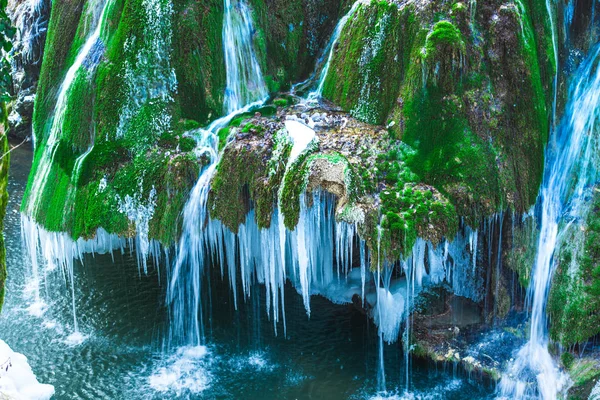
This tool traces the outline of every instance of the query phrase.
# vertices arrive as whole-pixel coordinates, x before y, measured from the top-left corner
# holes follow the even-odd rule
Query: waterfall
[[[578,71],[570,87],[568,102],[563,119],[547,150],[546,168],[539,198],[540,216],[540,233],[536,259],[528,292],[528,300],[532,303],[530,335],[529,342],[520,350],[516,359],[507,371],[500,384],[500,397],[513,399],[537,397],[545,399],[555,399],[565,387],[567,378],[560,373],[547,349],[549,342],[545,309],[554,270],[553,256],[561,229],[561,222],[564,218],[568,226],[568,221],[581,215],[582,199],[585,189],[596,182],[598,175],[594,163],[598,150],[594,136],[600,114],[600,46],[596,46]]]
[[[225,56],[226,76],[225,110],[227,114],[235,113],[247,105],[267,97],[267,91],[260,67],[257,61],[253,47],[253,39],[254,29],[250,9],[244,0],[232,0],[225,0],[223,35],[223,45]]]
[[[64,117],[67,110],[68,94],[82,67],[89,68],[97,58],[98,49],[102,47],[100,37],[104,23],[105,14],[112,0],[106,0],[103,5],[99,17],[95,20],[96,26],[80,50],[73,64],[68,70],[60,87],[54,112],[53,120],[47,140],[43,147],[36,150],[41,153],[37,167],[33,174],[33,182],[30,189],[30,195],[25,212],[22,216],[22,235],[31,258],[34,283],[35,285],[34,302],[30,308],[33,312],[39,314],[44,312],[46,307],[39,294],[39,271],[38,254],[42,255],[47,263],[46,268],[51,269],[60,266],[70,282],[73,318],[73,333],[68,338],[69,343],[76,344],[85,339],[79,331],[76,314],[75,293],[73,270],[73,257],[81,258],[80,249],[84,247],[84,241],[73,242],[67,234],[51,233],[38,226],[33,220],[40,206],[40,201],[52,167],[54,156],[57,150],[62,132]],[[89,154],[90,149],[77,159],[75,172],[77,181],[82,160]],[[67,199],[73,196],[70,190]],[[99,241],[105,241],[106,237],[101,237]]]
[[[355,14],[360,5],[369,2],[366,0],[357,0],[352,6],[346,15],[342,17],[336,26],[329,42],[323,54],[327,54],[327,59],[319,75],[319,81],[316,89],[308,94],[307,99],[310,101],[315,101],[321,98],[327,76],[329,72],[330,66],[334,53],[342,32],[350,18]]]
[[[41,197],[53,164],[53,160],[60,140],[67,105],[68,95],[72,85],[75,80],[80,69],[85,63],[88,57],[94,57],[94,49],[99,41],[104,21],[105,14],[112,0],[105,0],[100,16],[96,21],[96,27],[83,46],[80,50],[73,64],[68,70],[59,90],[55,108],[54,115],[48,138],[43,148],[37,149],[42,152],[36,169],[33,176],[33,182],[30,189],[30,194],[26,211],[28,215],[33,217],[38,210]]]
[[[225,108],[227,115],[215,121],[207,129],[201,129],[196,132],[198,154],[208,154],[211,162],[202,172],[190,195],[183,212],[183,233],[177,248],[176,258],[169,277],[167,300],[171,307],[171,325],[169,337],[169,343],[180,342],[197,346],[204,342],[204,334],[202,324],[201,293],[201,281],[204,263],[212,252],[216,250],[216,243],[222,242],[224,233],[221,224],[217,221],[209,221],[207,202],[211,179],[218,163],[218,131],[227,125],[236,114],[244,112],[263,103],[268,95],[266,87],[253,47],[253,37],[254,31],[249,6],[242,0],[224,0],[223,47],[227,74],[225,96]]]

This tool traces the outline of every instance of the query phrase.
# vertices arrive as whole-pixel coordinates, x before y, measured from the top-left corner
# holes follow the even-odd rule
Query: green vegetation
[[[382,230],[381,250],[390,260],[394,260],[403,255],[409,254],[417,238],[421,237],[435,244],[440,243],[443,238],[453,238],[458,228],[458,218],[454,205],[433,187],[420,183],[419,177],[410,168],[407,161],[416,155],[414,150],[404,144],[396,147],[392,143],[392,150],[385,154],[377,155],[376,172],[372,178],[374,183],[367,182],[367,187],[385,187],[380,192],[382,222],[381,226]]]
[[[169,6],[166,2],[149,14],[142,0],[115,0],[108,9],[101,36],[105,48],[104,55],[99,64],[81,68],[69,90],[65,112],[61,121],[60,137],[35,217],[47,230],[68,232],[73,238],[93,236],[100,226],[116,234],[130,235],[132,222],[118,208],[126,195],[146,200],[153,187],[157,192],[157,211],[150,224],[150,237],[169,245],[177,238],[180,228],[180,215],[188,194],[198,175],[200,166],[194,154],[195,140],[184,133],[199,126],[198,120],[209,118],[178,106],[179,97],[171,99],[168,95],[175,95],[175,89],[170,70],[170,55],[155,53],[154,46],[170,46],[172,33]],[[40,87],[42,98],[48,89],[48,99],[52,97],[50,86],[58,87],[62,78],[57,69],[64,71],[69,68],[80,48],[90,26],[88,13],[82,13],[79,28],[70,38],[49,33]],[[43,99],[36,103],[37,134],[39,141],[31,176],[37,171],[52,121]],[[60,5],[53,5],[51,25],[78,25],[65,17]],[[151,95],[146,92],[136,92],[145,85],[160,87],[165,95]],[[75,162],[93,143],[93,148],[81,164],[80,172],[74,170]],[[28,203],[33,178],[31,178],[22,204]],[[180,87],[176,94],[185,95],[187,89]],[[203,9],[196,12],[207,19]],[[179,67],[185,62],[178,60]],[[199,104],[189,101],[185,104]],[[69,16],[77,14],[70,11]]]
[[[600,193],[595,191],[593,201],[587,215],[584,226],[575,226],[567,232],[567,237],[562,243],[557,259],[558,265],[554,277],[548,305],[548,312],[552,321],[550,333],[552,338],[565,346],[585,343],[591,338],[600,333]]]
[[[278,190],[284,175],[287,161],[291,148],[291,144],[283,132],[277,132],[272,139],[258,142],[263,136],[264,127],[248,122],[242,127],[242,132],[251,133],[248,138],[236,141],[225,149],[212,182],[209,198],[209,206],[211,217],[219,219],[233,232],[237,232],[239,225],[244,222],[249,211],[253,207],[259,228],[268,228],[271,222],[271,218],[277,202]]]
[[[257,31],[254,38],[255,49],[270,93],[288,90],[292,83],[302,81],[311,75],[315,67],[315,63],[330,37],[337,22],[349,7],[347,0],[338,0],[320,1],[305,3],[293,0],[270,1],[266,0],[249,0],[250,5],[253,11],[253,17]]]
[[[312,142],[308,149],[299,156],[289,168],[288,172],[285,175],[281,189],[279,205],[284,218],[284,224],[290,230],[294,230],[299,220],[301,207],[301,201],[302,195],[308,191],[309,177],[313,163],[318,160],[326,160],[329,164],[336,165],[343,164],[344,184],[349,203],[351,203],[357,199],[358,195],[356,178],[352,167],[346,158],[337,152],[323,153],[316,153],[317,147],[316,142]]]
[[[600,378],[600,367],[597,360],[592,358],[580,358],[582,359],[573,360],[568,368],[565,364],[565,366],[568,370],[570,377],[573,382],[573,386],[569,390],[568,400],[587,400],[589,397],[592,390]],[[563,353],[563,357],[566,354],[571,354],[569,353]]]
[[[41,144],[47,124],[51,124],[52,111],[54,107],[58,90],[68,68],[67,61],[68,54],[72,45],[81,15],[84,2],[83,0],[67,0],[58,2],[52,2],[52,7],[41,70],[36,98],[33,120],[33,129],[35,133],[37,142]]]
[[[340,37],[323,90],[324,97],[334,102],[363,121],[375,124],[384,123],[397,97],[399,88],[398,83],[404,76],[406,65],[410,62],[409,57],[402,56],[402,48],[409,48],[414,37],[413,31],[415,24],[411,5],[400,11],[396,5],[384,1],[360,6],[346,26]]]
[[[225,68],[222,48],[223,0],[212,0],[200,2],[189,0],[174,0],[173,64],[178,78],[178,95],[182,117],[193,119],[205,124],[221,115],[223,111],[223,107],[225,83]]]
[[[461,31],[450,22],[445,20],[437,22],[433,27],[433,30],[428,34],[425,47],[425,51],[423,54],[424,58],[429,59],[435,59],[438,54],[444,57],[448,54],[446,47],[450,47],[458,50],[464,53],[465,49],[465,45]]]

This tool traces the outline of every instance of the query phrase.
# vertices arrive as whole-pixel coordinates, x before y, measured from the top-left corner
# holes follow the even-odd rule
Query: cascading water
[[[513,399],[530,398],[554,399],[567,385],[567,378],[559,371],[547,349],[549,343],[545,310],[554,268],[553,256],[561,229],[560,223],[580,216],[584,191],[598,179],[595,161],[598,153],[597,143],[594,137],[600,115],[600,46],[596,46],[582,65],[574,78],[569,93],[569,99],[563,119],[547,150],[547,163],[539,200],[540,212],[540,232],[536,260],[528,293],[528,300],[532,303],[530,337],[529,342],[520,350],[516,359],[506,372],[500,384],[500,397]]]
[[[327,56],[327,59],[319,75],[318,85],[315,90],[310,92],[306,98],[310,101],[315,101],[321,98],[327,76],[329,72],[331,62],[333,58],[334,52],[343,30],[350,19],[355,13],[361,4],[370,2],[366,0],[357,0],[352,6],[346,15],[340,19],[334,30],[333,34],[324,52]]]
[[[168,293],[168,301],[171,305],[172,321],[169,340],[196,346],[204,342],[204,334],[202,324],[200,289],[203,266],[207,256],[214,248],[208,247],[212,239],[217,240],[222,233],[218,222],[209,221],[207,202],[211,179],[218,163],[218,131],[229,123],[236,114],[243,112],[263,103],[268,95],[265,83],[253,49],[253,26],[249,6],[242,0],[224,0],[223,46],[227,77],[227,85],[225,95],[225,109],[228,115],[215,121],[208,128],[197,131],[197,153],[209,155],[210,163],[202,172],[184,209],[183,233],[178,246],[177,255],[170,278]]]
[[[87,68],[94,63],[88,60],[97,58],[97,49],[103,47],[99,45],[106,12],[112,0],[106,0],[102,6],[100,14],[95,20],[95,27],[80,50],[73,64],[67,72],[65,78],[60,87],[54,112],[54,116],[47,140],[42,148],[37,149],[41,154],[30,190],[30,197],[22,219],[22,229],[24,242],[32,259],[33,276],[36,287],[35,292],[34,307],[38,313],[43,312],[45,306],[39,295],[39,270],[37,258],[40,252],[48,262],[48,268],[52,268],[52,263],[56,260],[69,279],[71,288],[73,315],[73,327],[74,331],[69,340],[74,343],[82,341],[83,337],[79,332],[76,314],[73,268],[73,259],[79,246],[79,242],[72,242],[65,235],[49,233],[36,225],[32,219],[39,210],[41,198],[51,170],[62,132],[65,115],[67,108],[67,101],[70,90],[82,67]],[[79,173],[80,163],[76,163],[75,174]],[[90,151],[83,153],[80,159],[85,158]]]
[[[240,112],[242,108],[252,103],[266,99],[268,94],[259,63],[256,58],[253,47],[253,39],[254,29],[252,21],[251,10],[244,0],[225,0],[223,35],[223,43],[226,67],[226,78],[225,109],[227,115]]]
[[[26,212],[29,216],[34,216],[40,205],[41,196],[49,174],[53,164],[54,156],[58,147],[60,137],[62,132],[65,114],[67,107],[68,94],[81,68],[89,57],[94,55],[93,51],[97,44],[101,39],[100,37],[104,23],[105,14],[112,0],[106,0],[103,5],[100,15],[95,22],[96,26],[79,52],[73,64],[69,69],[60,87],[54,112],[54,117],[47,140],[43,148],[38,150],[42,152],[34,177],[30,190],[30,197],[27,205]]]

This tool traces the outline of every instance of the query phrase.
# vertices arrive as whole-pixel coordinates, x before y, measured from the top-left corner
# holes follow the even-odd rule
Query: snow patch
[[[28,363],[27,358],[22,354],[14,352],[4,341],[0,340],[0,397],[4,398],[5,396],[9,398],[28,400],[41,400],[50,399],[54,394],[55,390],[52,385],[44,384],[39,383],[31,368]]]

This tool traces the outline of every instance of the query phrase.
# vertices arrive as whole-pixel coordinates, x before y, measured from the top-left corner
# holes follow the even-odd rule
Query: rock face
[[[355,164],[359,188],[379,195],[391,236],[416,238],[417,233],[437,241],[456,228],[458,217],[464,217],[472,225],[506,207],[522,211],[534,203],[541,175],[551,99],[545,97],[552,83],[551,53],[541,52],[540,33],[548,33],[544,15],[537,15],[536,7],[520,9],[513,3],[497,2],[469,10],[477,4],[422,2],[399,5],[393,2],[362,3],[340,35],[324,87],[324,96],[360,121],[377,127],[369,138],[359,129],[342,146],[323,143],[325,154],[330,146],[345,157],[369,161]],[[222,114],[225,79],[222,51],[222,1],[201,8],[197,3],[130,0],[109,9],[94,60],[87,69],[87,77],[79,76],[66,98],[78,101],[67,104],[58,147],[47,181],[61,182],[46,188],[34,217],[50,230],[67,231],[74,237],[91,236],[100,225],[115,233],[127,233],[128,219],[118,216],[118,198],[135,195],[140,189],[132,177],[148,176],[141,181],[141,198],[148,198],[153,186],[159,194],[155,217],[150,224],[151,236],[171,244],[177,236],[177,218],[195,176],[193,146],[186,145],[186,132]],[[249,2],[256,22],[255,49],[272,93],[310,76],[338,18],[351,6],[342,2],[298,1],[264,2]],[[99,6],[78,1],[54,3],[33,125],[38,143],[43,144],[52,130],[50,123],[61,82],[99,14]],[[430,192],[442,215],[452,215],[447,226],[440,228],[429,217],[418,223],[418,229],[405,221],[414,193],[422,193],[426,203]],[[63,204],[68,213],[54,213],[57,203],[67,203],[75,178],[72,164],[88,150],[78,172],[75,204]],[[86,201],[102,183],[107,182],[102,203],[92,206]],[[165,164],[166,155],[185,158],[175,170]],[[150,8],[159,7],[162,13],[151,15]],[[382,143],[379,150],[373,147],[373,141]],[[385,147],[401,146],[390,153]]]
[[[10,130],[8,135],[19,139],[23,139],[31,135],[31,127],[34,104],[42,62],[44,48],[50,15],[50,0],[12,0],[8,2],[7,13],[13,25],[17,30],[13,43],[13,48],[11,52],[11,62],[14,100],[9,117]]]
[[[361,7],[342,34],[325,86],[324,96],[357,118],[370,123],[389,125],[392,133],[417,151],[417,156],[408,164],[426,182],[449,196],[458,208],[459,215],[471,217],[476,220],[505,206],[525,212],[535,201],[543,169],[543,153],[548,134],[551,109],[551,98],[554,54],[544,46],[545,36],[536,36],[535,27],[548,34],[543,18],[534,19],[534,9],[521,3],[495,1],[481,4],[421,2],[399,5],[382,2]]]

